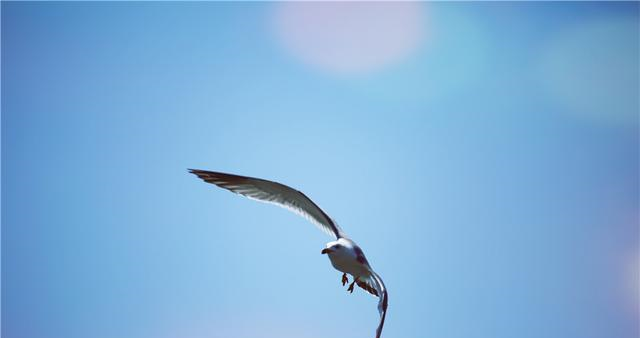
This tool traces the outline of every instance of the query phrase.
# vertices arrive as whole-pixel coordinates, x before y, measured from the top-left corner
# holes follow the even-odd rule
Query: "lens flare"
[[[552,95],[571,113],[582,118],[604,124],[637,124],[639,82],[638,21],[631,18],[609,18],[582,24],[560,33],[550,41],[542,58],[540,72],[542,82]]]
[[[303,62],[327,71],[344,74],[368,73],[401,61],[415,50],[423,38],[423,5],[415,2],[282,2],[276,5],[274,20],[276,34],[288,50]]]

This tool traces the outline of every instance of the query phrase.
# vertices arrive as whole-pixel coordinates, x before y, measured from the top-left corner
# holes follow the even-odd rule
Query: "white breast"
[[[350,274],[355,277],[362,276],[366,276],[370,274],[367,268],[357,260],[356,255],[349,252],[336,252],[334,253],[329,253],[329,258],[334,268],[342,272]]]

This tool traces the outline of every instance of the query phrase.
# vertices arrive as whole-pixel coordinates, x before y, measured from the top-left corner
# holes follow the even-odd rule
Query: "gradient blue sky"
[[[217,170],[278,180],[304,191],[336,219],[362,247],[390,290],[389,312],[383,337],[494,338],[638,338],[640,251],[638,175],[639,3],[426,3],[399,11],[396,24],[413,22],[406,48],[395,57],[360,71],[358,58],[390,52],[395,37],[381,30],[368,6],[311,11],[309,23],[326,21],[326,44],[344,36],[347,46],[373,40],[369,50],[354,48],[348,61],[339,52],[325,64],[323,49],[315,39],[287,40],[290,34],[307,34],[278,20],[304,8],[276,3],[2,3],[2,337],[7,338],[264,338],[372,337],[377,323],[376,300],[362,292],[347,294],[338,274],[320,252],[329,238],[301,218],[280,209],[246,200],[205,184],[186,172],[187,167]],[[344,12],[365,16],[350,35],[332,14]]]

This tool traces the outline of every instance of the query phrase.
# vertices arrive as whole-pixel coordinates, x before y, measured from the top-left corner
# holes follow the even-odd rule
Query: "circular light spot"
[[[640,313],[640,254],[636,253],[633,257],[630,263],[629,283],[631,291],[632,297],[631,295],[633,306],[634,304],[634,309]]]
[[[604,123],[625,124],[636,123],[638,114],[638,102],[640,62],[638,52],[638,21],[633,19],[612,18],[581,25],[560,34],[551,41],[542,59],[541,75],[543,83],[554,96],[571,112],[581,117]]]
[[[413,2],[284,2],[276,4],[275,21],[276,33],[285,46],[297,57],[306,63],[331,72],[346,74],[354,74],[371,72],[400,61],[416,49],[423,37],[423,9],[421,3]]]
[[[374,73],[352,78],[345,82],[352,90],[374,98],[378,101],[399,102],[406,106],[415,105],[420,106],[425,103],[444,98],[459,98],[461,93],[475,86],[484,84],[491,65],[490,53],[493,47],[492,39],[485,26],[473,13],[441,3],[429,3],[427,28],[428,36],[412,55],[404,61]]]

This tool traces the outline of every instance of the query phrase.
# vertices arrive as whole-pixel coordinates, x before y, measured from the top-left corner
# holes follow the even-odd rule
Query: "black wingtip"
[[[206,171],[198,169],[194,169],[188,168],[188,172],[197,176],[198,178],[203,179],[204,179],[203,174],[207,173],[206,172]]]

